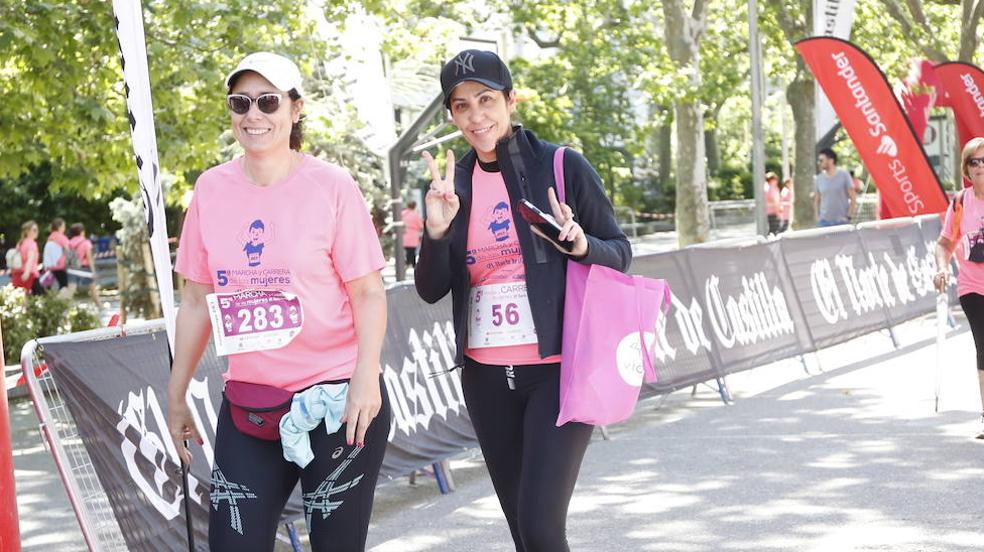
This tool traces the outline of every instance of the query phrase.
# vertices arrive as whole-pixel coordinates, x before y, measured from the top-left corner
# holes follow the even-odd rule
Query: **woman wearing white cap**
[[[415,274],[415,285],[422,299],[434,303],[451,291],[458,364],[464,366],[461,377],[466,404],[517,552],[567,552],[566,525],[567,510],[593,426],[572,421],[556,427],[559,409],[559,374],[567,259],[626,270],[631,260],[631,247],[618,225],[600,179],[588,161],[580,154],[540,140],[530,131],[510,123],[517,102],[509,69],[494,52],[467,49],[448,61],[441,71],[441,82],[446,106],[471,149],[456,165],[452,151],[447,152],[447,173],[442,177],[431,155],[424,153],[434,178],[426,197],[426,229]],[[562,228],[554,243],[511,210],[524,198],[546,213],[551,213]],[[554,188],[554,160],[562,164],[567,201],[560,202]]]
[[[182,232],[175,270],[187,279],[178,316],[175,352],[168,392],[168,429],[183,462],[192,462],[185,441],[202,441],[184,396],[211,332],[218,352],[229,356],[224,397],[218,420],[212,477],[209,539],[211,551],[272,551],[281,510],[300,479],[312,550],[363,551],[374,492],[386,445],[391,417],[380,373],[380,355],[386,323],[385,293],[380,274],[385,261],[361,193],[347,171],[300,152],[303,97],[300,72],[291,60],[267,52],[245,57],[226,80],[232,129],[244,155],[206,171],[198,179]]]

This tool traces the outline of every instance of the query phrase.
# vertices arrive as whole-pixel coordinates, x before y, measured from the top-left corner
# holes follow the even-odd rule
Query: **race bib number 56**
[[[206,296],[212,326],[216,352],[220,356],[232,354],[274,349],[285,346],[299,334],[303,326],[303,311],[300,301],[296,295],[279,291],[257,290],[247,290],[235,293],[213,293]]]

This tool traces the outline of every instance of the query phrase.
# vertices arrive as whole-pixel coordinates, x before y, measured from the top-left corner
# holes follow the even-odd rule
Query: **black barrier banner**
[[[692,280],[686,256],[678,251],[637,257],[632,262],[632,273],[667,280],[671,290],[671,307],[666,317],[660,316],[653,336],[647,336],[647,343],[652,343],[653,358],[658,377],[654,384],[644,384],[643,395],[650,395],[672,391],[681,387],[715,378],[719,373],[710,353],[714,348],[705,328],[704,321],[706,311],[701,303],[696,289],[692,285]]]
[[[933,286],[932,277],[935,272],[935,245],[925,241],[919,226],[910,222],[906,224],[888,223],[876,228],[864,227],[857,231],[868,257],[870,265],[877,266],[877,277],[879,293],[891,325],[898,324],[934,310],[936,305],[936,293]]]
[[[44,355],[55,381],[71,412],[99,479],[106,493],[129,550],[143,551],[188,550],[179,459],[169,437],[165,418],[167,380],[169,376],[166,335],[160,332],[92,342],[61,342],[44,345]],[[216,358],[209,347],[189,388],[189,404],[206,445],[193,448],[193,461],[188,480],[197,550],[207,550],[207,528],[210,479],[217,408],[215,397],[221,397],[223,363]]]
[[[807,320],[810,338],[817,350],[887,327],[888,321],[880,289],[880,273],[876,267],[872,267],[856,232],[845,227],[844,231],[796,236],[792,234],[780,240],[783,255],[795,287],[798,301]]]
[[[159,332],[98,341],[50,343],[44,347],[45,358],[73,416],[130,550],[186,550],[185,523],[178,457],[168,435],[165,416],[166,387],[169,375],[165,332]],[[383,358],[383,375],[393,413],[389,442],[381,473],[388,477],[399,476],[477,445],[464,403],[459,370],[451,371],[455,349],[449,298],[434,305],[427,305],[417,297],[413,286],[403,285],[388,289],[389,318]],[[206,551],[210,479],[217,414],[221,405],[225,360],[216,357],[210,344],[189,387],[189,403],[205,445],[192,447],[194,458],[189,480],[197,548]],[[300,492],[296,489],[283,514],[285,521],[300,518],[303,513]],[[236,489],[227,489],[218,500],[235,500]]]
[[[685,250],[690,268],[690,274],[704,311],[704,330],[712,347],[712,358],[716,358],[719,373],[724,374],[740,371],[800,354],[809,350],[811,345],[804,330],[805,321],[795,297],[795,291],[783,264],[778,244],[762,244],[739,247],[698,247]]]
[[[412,283],[391,287],[387,292],[388,310],[388,326],[382,361],[385,381],[393,413],[389,446],[383,463],[382,474],[391,477],[409,473],[420,467],[476,446],[477,442],[464,402],[459,370],[454,370],[455,340],[451,318],[450,295],[434,305],[427,304],[418,297]]]

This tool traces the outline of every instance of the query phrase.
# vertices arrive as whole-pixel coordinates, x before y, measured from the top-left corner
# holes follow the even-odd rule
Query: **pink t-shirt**
[[[780,193],[780,210],[779,215],[781,220],[791,220],[793,207],[793,189],[790,187],[783,187]]]
[[[47,268],[54,270],[62,270],[66,268],[66,257],[63,252],[69,247],[69,240],[63,232],[57,231],[52,231],[46,240],[54,242],[62,248],[63,254],[55,265]]]
[[[348,173],[339,167],[306,155],[285,181],[266,187],[255,186],[244,175],[240,157],[208,170],[198,178],[182,231],[175,270],[192,281],[213,285],[216,293],[230,293],[250,289],[286,291],[298,295],[303,313],[303,329],[289,344],[278,349],[229,355],[229,367],[225,379],[264,384],[290,390],[298,390],[322,381],[349,378],[355,367],[358,351],[352,308],[343,284],[382,269],[386,263],[361,191]]]
[[[958,262],[959,271],[957,281],[958,296],[962,296],[972,292],[984,295],[984,263],[977,263],[967,260],[967,242],[972,242],[976,240],[984,240],[984,200],[977,199],[972,190],[966,190],[963,195],[963,214],[961,220],[960,231],[962,235],[957,241],[954,255]],[[953,213],[952,202],[946,213],[941,233],[941,237],[954,241],[951,229]]]
[[[73,249],[78,257],[82,267],[89,267],[88,253],[92,250],[93,246],[92,242],[90,240],[79,235],[69,239],[68,246]]]
[[[781,193],[777,185],[773,185],[767,182],[764,186],[766,209],[766,213],[769,215],[779,215],[780,209]]]
[[[34,239],[24,238],[17,246],[22,262],[22,267],[11,272],[11,279],[14,286],[30,289],[33,280],[40,275],[40,258],[38,244]],[[27,281],[23,279],[24,267],[27,263],[29,256],[33,253],[35,261],[30,270]]]
[[[470,287],[492,284],[513,283],[525,283],[525,270],[520,245],[513,221],[513,214],[501,172],[486,172],[476,163],[472,180],[472,202],[466,249]],[[561,361],[560,354],[541,360],[538,350],[538,344],[532,344],[476,348],[466,348],[465,355],[482,364],[501,365],[547,364]]]
[[[404,248],[417,247],[420,245],[421,234],[424,226],[424,222],[421,216],[417,213],[415,209],[405,208],[401,214],[401,219],[404,224],[403,245]]]

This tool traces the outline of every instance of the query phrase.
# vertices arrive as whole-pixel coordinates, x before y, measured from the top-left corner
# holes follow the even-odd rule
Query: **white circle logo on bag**
[[[616,349],[616,364],[619,374],[626,383],[633,387],[639,387],[643,384],[644,367],[638,332],[631,332],[620,340]],[[657,335],[650,332],[645,332],[644,337],[647,349],[652,349]]]

